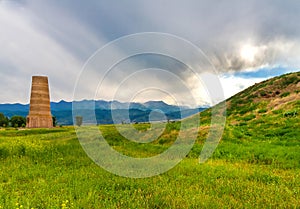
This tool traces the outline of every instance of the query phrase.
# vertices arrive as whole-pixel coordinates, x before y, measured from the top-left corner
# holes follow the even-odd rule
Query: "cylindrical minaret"
[[[32,85],[31,90],[30,107],[29,114],[27,117],[26,127],[29,128],[51,128],[53,127],[52,118],[50,107],[50,98],[49,94],[48,77],[44,76],[32,76]]]

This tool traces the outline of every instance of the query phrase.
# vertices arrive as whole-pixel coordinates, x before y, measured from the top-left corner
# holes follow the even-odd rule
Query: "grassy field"
[[[276,138],[253,141],[248,140],[222,140],[213,157],[204,164],[198,164],[198,158],[202,145],[201,135],[190,154],[177,166],[164,174],[154,177],[142,179],[134,179],[121,177],[111,174],[98,166],[88,158],[78,142],[74,129],[70,127],[47,130],[40,129],[34,130],[0,130],[0,164],[1,168],[0,189],[0,208],[296,208],[300,207],[299,197],[300,193],[299,137],[284,141],[280,136]],[[100,128],[106,137],[108,142],[117,150],[121,151],[127,149],[128,154],[144,156],[154,152],[159,153],[166,149],[172,141],[160,143],[162,139],[171,138],[174,129],[178,124],[170,124],[168,130],[161,138],[148,145],[134,145],[121,138],[112,125],[101,126]],[[251,134],[251,128],[246,130],[241,125],[236,128],[227,125],[225,135],[233,134],[235,139],[239,137],[240,132],[249,131]],[[135,127],[142,130],[148,124],[139,124]]]

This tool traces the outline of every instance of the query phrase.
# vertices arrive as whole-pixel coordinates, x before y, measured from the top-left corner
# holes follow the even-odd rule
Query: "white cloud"
[[[36,27],[31,21],[32,18],[38,18],[33,16],[21,7],[17,8],[10,5],[0,4],[0,23],[1,27],[0,40],[1,45],[0,52],[0,73],[3,81],[2,85],[6,86],[4,93],[0,99],[0,102],[18,102],[27,103],[29,100],[30,80],[32,75],[45,75],[49,76],[51,92],[51,100],[57,100],[64,99],[71,100],[74,86],[77,76],[83,64],[84,63],[48,34]],[[17,81],[12,83],[15,79]],[[24,92],[22,93],[15,93],[17,92]]]
[[[232,75],[223,75],[221,76],[220,77],[220,81],[223,87],[225,98],[228,98],[245,89],[250,86],[260,82],[266,79],[267,78],[243,78]]]

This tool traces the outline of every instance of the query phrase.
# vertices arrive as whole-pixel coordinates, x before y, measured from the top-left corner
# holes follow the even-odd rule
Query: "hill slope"
[[[296,72],[298,73],[293,73],[284,75],[270,79],[254,85],[241,92],[230,98],[227,102],[227,106],[228,116],[237,117],[246,115],[252,113],[257,116],[265,114],[271,113],[276,110],[280,112],[294,111],[295,108],[299,110],[300,90],[300,72]]]
[[[299,118],[300,102],[300,72],[296,72],[276,77],[270,79],[254,85],[249,87],[243,91],[237,94],[226,100],[226,108],[227,124],[237,124],[241,122],[256,120],[263,118],[268,118],[276,115],[280,115],[280,119],[284,119],[292,117]],[[209,122],[210,119],[211,109],[207,109],[201,113],[201,120],[205,123]]]
[[[276,77],[254,85],[226,100],[227,110],[227,115],[225,129],[220,143],[214,154],[214,158],[228,159],[234,158],[252,163],[272,164],[281,167],[300,167],[300,129],[300,72],[296,72]],[[209,129],[211,109],[208,109],[200,114],[201,122],[199,138],[197,145],[193,148],[191,155],[199,155],[203,143],[206,138]]]

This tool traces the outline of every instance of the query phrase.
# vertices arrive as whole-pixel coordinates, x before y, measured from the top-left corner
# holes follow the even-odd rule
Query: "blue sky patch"
[[[280,67],[268,68],[261,68],[256,71],[247,72],[236,72],[229,75],[233,75],[233,76],[247,79],[256,78],[268,78],[277,76],[288,73],[292,72],[296,72],[300,70],[295,68],[282,67],[278,66]]]

